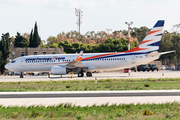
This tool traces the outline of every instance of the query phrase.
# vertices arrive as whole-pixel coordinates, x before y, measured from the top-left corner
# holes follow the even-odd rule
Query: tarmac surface
[[[140,90],[136,91],[86,91],[52,92],[0,92],[0,105],[7,106],[19,106],[42,105],[46,106],[51,105],[57,105],[61,103],[71,103],[76,105],[83,106],[89,105],[90,106],[94,104],[99,105],[108,103],[111,104],[126,104],[135,103],[133,104],[141,103],[139,104],[148,103],[159,103],[172,102],[177,101],[175,102],[180,102],[180,90],[149,90],[145,91],[143,90]],[[118,72],[110,73],[93,73],[93,77],[77,77],[77,75],[74,75],[74,78],[69,78],[69,75],[64,75],[61,77],[62,76],[52,75],[49,79],[48,76],[24,76],[24,78],[19,78],[19,76],[0,76],[0,82],[8,82],[31,81],[47,81],[54,80],[52,81],[65,80],[84,80],[107,79],[109,78],[114,79],[135,79],[140,78],[138,79],[157,78],[180,78],[180,71],[174,70],[175,71],[167,70],[160,70],[162,71],[148,72],[142,72],[122,73]]]
[[[175,91],[171,90],[163,91],[162,90],[158,91],[159,90],[155,91],[147,90],[149,91],[109,91],[111,92],[105,91],[90,91],[72,92],[73,91],[69,92],[6,92],[2,94],[0,92],[0,98],[71,98],[88,97],[137,97],[154,96],[180,96],[180,90]]]
[[[46,106],[53,105],[57,105],[61,103],[70,103],[74,105],[81,106],[87,106],[87,105],[91,106],[95,104],[98,105],[109,103],[109,105],[114,104],[128,104],[132,103],[136,104],[138,103],[142,104],[147,103],[161,103],[172,102],[177,101],[175,102],[180,102],[180,90],[144,90],[140,91],[141,90],[137,91],[81,91],[77,92],[73,91],[65,92],[1,92],[0,95],[1,96],[0,100],[0,104],[4,106],[24,106],[41,105]]]
[[[107,78],[114,79],[134,79],[141,78],[139,79],[154,78],[180,78],[180,71],[174,70],[159,70],[161,71],[149,72],[140,72],[122,73],[118,72],[100,73],[93,73],[93,76],[91,77],[77,77],[77,74],[75,74],[74,73],[73,78],[69,78],[69,75],[62,75],[62,78],[61,75],[51,75],[49,79],[48,76],[34,76],[24,75],[24,78],[20,78],[19,76],[0,76],[0,82],[11,82],[28,81],[47,81],[54,80],[52,81],[67,80],[87,80],[104,79],[109,79]]]

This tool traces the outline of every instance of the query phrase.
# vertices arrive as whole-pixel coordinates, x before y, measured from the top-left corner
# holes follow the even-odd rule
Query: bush
[[[146,84],[143,86],[147,87],[150,87],[150,84]]]
[[[79,120],[83,119],[83,115],[82,114],[78,114],[77,113],[76,118]]]
[[[40,117],[41,116],[41,112],[38,112],[32,111],[31,117],[33,118]]]
[[[114,85],[111,84],[110,85],[106,85],[105,88],[110,88]]]
[[[143,112],[144,117],[146,115],[154,115],[154,113],[152,111],[146,110]]]
[[[165,118],[170,118],[170,119],[177,116],[177,115],[176,111],[175,113],[171,112],[167,112],[165,115]]]
[[[108,79],[110,78],[106,79],[107,82],[113,82],[113,79]]]
[[[66,88],[71,88],[73,86],[69,85],[66,85]]]

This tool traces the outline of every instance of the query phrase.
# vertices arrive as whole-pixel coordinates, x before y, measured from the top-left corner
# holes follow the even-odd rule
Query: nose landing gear
[[[20,76],[20,78],[23,78],[23,73],[21,73]]]

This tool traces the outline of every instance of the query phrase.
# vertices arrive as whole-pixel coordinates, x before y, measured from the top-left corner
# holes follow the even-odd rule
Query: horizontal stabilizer
[[[171,53],[176,51],[175,50],[171,51],[164,52],[158,53],[161,55]]]
[[[151,57],[159,55],[160,54],[156,51],[152,52],[146,55],[147,57]]]

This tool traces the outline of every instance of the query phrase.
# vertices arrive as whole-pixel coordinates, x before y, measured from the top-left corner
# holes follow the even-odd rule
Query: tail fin
[[[159,47],[162,35],[163,28],[164,26],[164,22],[166,21],[162,20],[158,20],[156,24],[154,26],[146,36],[138,47],[127,51],[128,52],[147,52],[147,53],[155,51],[159,51]]]

